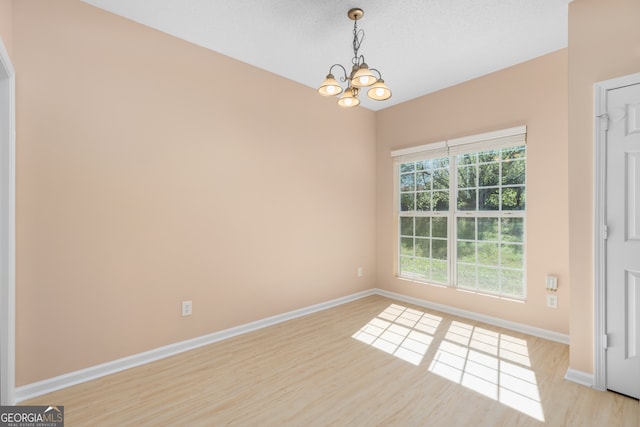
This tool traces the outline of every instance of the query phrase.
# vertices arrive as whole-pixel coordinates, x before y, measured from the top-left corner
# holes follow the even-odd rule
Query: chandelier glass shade
[[[325,80],[319,88],[318,90],[321,95],[326,96],[335,96],[340,94],[343,90],[332,74],[328,74]]]
[[[350,87],[345,90],[343,95],[338,99],[338,103],[341,107],[345,107],[345,108],[358,106],[361,103],[357,96],[358,93],[356,89]]]
[[[390,90],[385,83],[380,72],[376,68],[371,68],[365,63],[364,56],[359,54],[360,46],[364,38],[364,32],[362,29],[358,30],[357,22],[364,14],[363,10],[358,8],[348,10],[347,16],[354,21],[353,36],[353,49],[354,55],[352,61],[352,66],[350,74],[341,64],[335,64],[330,67],[329,72],[324,80],[318,89],[319,94],[323,96],[337,96],[342,94],[337,101],[339,105],[346,108],[358,106],[360,103],[359,96],[361,89],[368,88],[367,95],[369,98],[377,101],[383,101],[389,99],[392,94]],[[334,67],[338,67],[343,71],[343,76],[339,78],[342,83],[346,83],[346,89],[343,88],[333,74]]]

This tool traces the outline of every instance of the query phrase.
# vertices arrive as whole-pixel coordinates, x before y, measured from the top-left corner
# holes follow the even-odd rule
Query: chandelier
[[[358,30],[357,21],[363,17],[364,11],[359,8],[353,8],[348,11],[347,16],[354,21],[353,36],[353,48],[354,56],[352,60],[352,68],[350,73],[340,64],[335,64],[330,67],[329,73],[324,81],[318,89],[319,94],[323,96],[335,96],[342,95],[338,100],[338,104],[342,107],[354,107],[360,105],[359,95],[361,90],[368,87],[367,96],[373,100],[382,101],[389,99],[391,96],[391,92],[385,84],[381,74],[377,69],[368,67],[366,63],[363,55],[359,55],[359,50],[364,37],[364,30]],[[338,67],[343,70],[344,76],[340,77],[340,81],[347,84],[347,86],[343,93],[343,89],[332,73],[333,67]],[[377,73],[377,77],[373,74]]]

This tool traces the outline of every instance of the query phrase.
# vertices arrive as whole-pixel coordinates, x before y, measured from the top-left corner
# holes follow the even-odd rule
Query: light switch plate
[[[182,316],[190,316],[192,313],[192,301],[188,300],[190,301],[182,301]]]

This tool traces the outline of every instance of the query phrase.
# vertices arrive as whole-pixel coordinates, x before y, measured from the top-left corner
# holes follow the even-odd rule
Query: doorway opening
[[[14,393],[15,387],[15,73],[4,45],[0,39],[0,405],[12,405],[16,403]]]

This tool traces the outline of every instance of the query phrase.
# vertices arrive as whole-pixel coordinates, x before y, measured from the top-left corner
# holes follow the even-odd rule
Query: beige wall
[[[12,39],[13,21],[12,16],[13,0],[0,0],[0,38],[2,41],[10,56],[12,56]]]
[[[569,252],[568,226],[567,127],[567,50],[564,49],[527,62],[378,112],[376,116],[377,142],[377,272],[378,287],[431,301],[563,333],[569,333],[570,294],[568,262]],[[519,125],[528,125],[527,145],[527,276],[528,296],[525,303],[516,302],[398,279],[394,270],[394,260],[397,255],[396,224],[394,217],[393,164],[390,154],[392,150],[441,140],[511,127]],[[545,277],[548,273],[559,277],[558,309],[546,308]]]
[[[593,214],[593,97],[594,83],[620,76],[640,72],[640,0],[578,0],[570,3],[569,14],[569,142],[570,246],[571,250],[570,267],[572,282],[572,306],[570,323],[571,341],[570,363],[572,368],[587,372],[593,372]]]
[[[32,0],[13,3],[13,48],[17,80],[17,381],[19,386],[374,287],[375,136],[374,113],[363,108],[347,112],[309,88],[99,10],[76,0]],[[180,301],[193,300],[193,316],[180,317]],[[358,266],[364,267],[364,278],[355,276]]]

